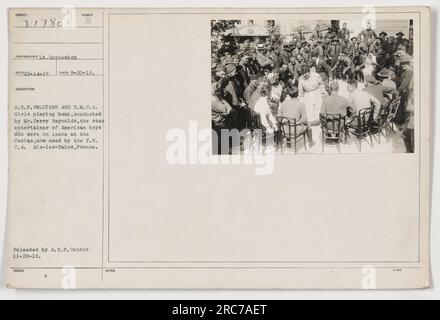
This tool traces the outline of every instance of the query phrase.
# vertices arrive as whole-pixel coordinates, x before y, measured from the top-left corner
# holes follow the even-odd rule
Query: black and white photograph
[[[213,154],[235,154],[272,150],[278,153],[414,153],[414,91],[413,87],[414,59],[414,20],[212,20],[211,25],[211,59]]]

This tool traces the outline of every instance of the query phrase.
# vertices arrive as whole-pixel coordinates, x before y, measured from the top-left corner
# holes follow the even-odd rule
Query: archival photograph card
[[[253,289],[419,289],[431,287],[429,239],[431,189],[431,126],[430,9],[426,7],[303,8],[153,8],[11,8],[9,14],[9,180],[6,261],[6,286],[14,288],[88,289],[92,288]]]

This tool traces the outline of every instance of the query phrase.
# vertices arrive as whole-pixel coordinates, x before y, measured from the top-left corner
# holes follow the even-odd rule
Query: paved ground
[[[405,149],[403,141],[397,129],[395,133],[389,132],[389,138],[387,139],[383,136],[380,137],[380,143],[377,135],[373,136],[373,145],[369,139],[362,141],[362,147],[360,151],[359,146],[356,140],[352,140],[350,144],[341,144],[341,148],[340,153],[346,154],[361,153],[381,154],[382,153],[404,153]],[[315,146],[311,149],[308,147],[306,151],[301,141],[298,145],[298,154],[307,154],[305,153],[314,154],[320,153],[331,154],[339,153],[336,144],[327,144],[322,148],[321,130],[320,127],[313,127],[312,129]],[[294,153],[293,147],[290,149],[284,149],[284,153]]]

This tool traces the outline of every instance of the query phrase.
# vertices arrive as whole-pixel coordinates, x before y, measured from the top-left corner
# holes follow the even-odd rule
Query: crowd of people
[[[320,114],[339,114],[350,119],[349,123],[356,124],[355,118],[362,108],[374,107],[374,116],[378,115],[380,108],[392,100],[399,99],[400,103],[394,122],[403,138],[407,152],[414,152],[413,104],[411,99],[413,95],[413,40],[405,38],[402,32],[392,35],[374,30],[370,23],[362,32],[354,35],[345,22],[341,28],[333,27],[323,30],[319,25],[308,35],[300,32],[280,41],[280,37],[249,37],[244,39],[230,35],[219,35],[212,44],[212,129],[219,133],[222,129],[236,129],[241,130],[249,127],[249,120],[252,114],[259,114],[262,127],[269,133],[280,131],[277,118],[281,116],[294,119],[306,129],[310,146],[314,145],[312,130],[320,125]],[[349,95],[345,98],[339,94],[340,82],[346,83]]]

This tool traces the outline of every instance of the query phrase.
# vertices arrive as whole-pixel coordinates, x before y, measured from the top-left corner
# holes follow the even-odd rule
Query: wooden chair
[[[371,146],[373,146],[372,129],[372,125],[374,117],[374,107],[369,107],[371,108],[366,108],[359,110],[358,114],[346,124],[346,130],[347,134],[356,136],[358,140],[358,144],[359,152],[362,152],[362,140],[366,139],[370,137]]]
[[[284,117],[278,117],[277,119],[281,133],[281,140],[280,142],[281,150],[283,150],[283,145],[285,140],[287,148],[291,148],[292,141],[294,145],[294,150],[296,154],[298,150],[297,145],[298,141],[303,140],[305,150],[307,150],[306,141],[306,136],[308,128],[301,123],[298,123],[296,119],[292,119]]]
[[[388,116],[386,123],[386,127],[390,129],[393,133],[395,132],[394,125],[394,119],[395,119],[400,107],[401,102],[401,98],[399,97],[390,102],[389,108],[390,108]]]
[[[381,142],[381,138],[382,134],[388,141],[389,138],[387,129],[391,126],[388,120],[389,119],[390,111],[391,110],[390,106],[392,102],[388,102],[379,109],[379,112],[377,117],[373,123],[372,124],[372,133],[377,134],[379,145]]]
[[[341,146],[342,140],[345,135],[345,124],[346,118],[340,114],[320,114],[320,121],[322,133],[322,151],[324,154],[325,146],[329,141],[335,142],[339,153],[341,152]]]

